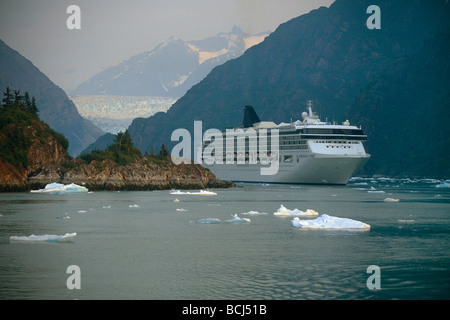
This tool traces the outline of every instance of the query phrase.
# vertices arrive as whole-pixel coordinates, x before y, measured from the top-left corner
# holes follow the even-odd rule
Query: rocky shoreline
[[[25,192],[44,188],[47,184],[54,183],[68,184],[73,183],[84,186],[91,191],[148,191],[155,190],[188,189],[225,188],[233,187],[234,183],[217,179],[213,173],[197,164],[184,164],[176,165],[169,161],[164,161],[157,163],[146,157],[144,157],[136,162],[121,166],[110,160],[98,161],[93,161],[89,164],[77,159],[61,164],[41,168],[29,174],[27,178],[20,181],[0,182],[0,192]]]

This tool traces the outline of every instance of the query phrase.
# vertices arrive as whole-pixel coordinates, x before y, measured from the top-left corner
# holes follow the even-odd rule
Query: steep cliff
[[[37,116],[25,111],[19,106],[15,105],[7,107],[2,106],[0,110],[0,185],[6,190],[18,188],[23,188],[28,182],[28,177],[38,170],[43,167],[55,165],[60,165],[69,161],[70,157],[67,152],[67,140],[60,134],[51,129],[48,125],[41,121]]]

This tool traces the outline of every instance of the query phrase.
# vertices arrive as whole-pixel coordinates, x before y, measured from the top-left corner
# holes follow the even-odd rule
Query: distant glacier
[[[176,102],[176,98],[166,97],[151,97],[131,96],[97,95],[90,95],[88,96],[72,96],[69,98],[73,101],[81,116],[89,120],[104,131],[114,134],[121,131],[125,131],[134,119],[140,117],[149,117],[158,112],[165,112]]]

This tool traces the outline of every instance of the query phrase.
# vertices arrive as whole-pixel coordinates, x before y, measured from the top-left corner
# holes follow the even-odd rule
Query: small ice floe
[[[31,193],[46,193],[55,194],[74,193],[87,193],[88,189],[87,188],[73,183],[68,185],[66,185],[58,183],[51,183],[46,185],[44,189],[35,190],[31,190]]]
[[[370,187],[372,188],[366,192],[371,193],[385,193],[385,191],[380,190],[376,190],[374,187]]]
[[[265,212],[260,212],[251,210],[251,211],[241,213],[241,215],[253,215],[251,216],[260,215],[267,215],[267,213]]]
[[[251,221],[250,219],[246,218],[241,218],[237,216],[239,215],[235,214],[234,214],[231,219],[224,221],[227,223],[250,223]]]
[[[103,209],[110,209],[111,207],[111,205],[106,205],[108,206],[103,206]]]
[[[219,224],[223,222],[219,219],[217,218],[205,218],[203,219],[199,219],[194,221],[194,223],[201,224]]]
[[[180,200],[176,198],[176,199],[173,200],[173,202],[179,202]]]
[[[359,221],[346,218],[341,218],[322,214],[321,216],[315,219],[309,220],[300,220],[297,216],[291,221],[293,226],[306,229],[349,229],[368,230],[370,229],[370,225]]]
[[[50,242],[67,241],[72,239],[78,234],[76,233],[67,233],[64,235],[40,235],[20,236],[12,236],[10,237],[10,241],[45,241]]]
[[[183,208],[177,208],[176,211],[180,212],[184,212],[189,211]]]
[[[278,216],[318,216],[318,212],[315,211],[311,209],[307,209],[305,212],[300,210],[296,208],[292,210],[286,208],[285,206],[281,205],[279,209],[275,212],[274,211],[273,215]]]
[[[57,217],[57,219],[61,219],[66,220],[70,219],[70,217],[66,211],[65,214],[63,217]]]
[[[448,181],[446,181],[440,184],[438,184],[434,187],[439,188],[450,188],[450,182]]]
[[[249,223],[252,221],[251,220],[247,218],[242,218],[237,215],[238,214],[234,214],[231,219],[230,219],[223,221],[217,218],[211,218],[199,219],[192,222],[199,224],[220,224],[239,223]]]
[[[217,193],[211,191],[205,190],[201,190],[198,192],[185,192],[178,190],[174,190],[170,192],[170,194],[177,195],[217,195]]]
[[[80,213],[85,213],[88,211],[84,210],[80,210],[76,212]]]
[[[396,221],[399,223],[415,223],[415,220],[411,219],[400,219]]]
[[[388,197],[389,198],[385,198],[384,201],[385,202],[399,202],[399,199],[392,198]]]
[[[354,183],[351,185],[358,186],[366,186],[369,184],[366,182],[357,182],[359,183]]]
[[[136,204],[131,204],[133,205],[129,205],[129,208],[139,208],[140,206]]]

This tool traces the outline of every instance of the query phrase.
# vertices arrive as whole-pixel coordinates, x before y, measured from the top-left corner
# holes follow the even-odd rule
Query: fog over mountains
[[[230,33],[221,33],[215,36],[199,40],[185,41],[181,39],[171,38],[165,42],[158,45],[153,50],[136,55],[114,66],[108,68],[82,83],[70,94],[74,95],[116,95],[141,96],[179,97],[184,95],[189,88],[203,79],[214,67],[243,54],[248,48],[263,41],[269,32],[254,35],[243,32],[239,27],[235,26]]]

